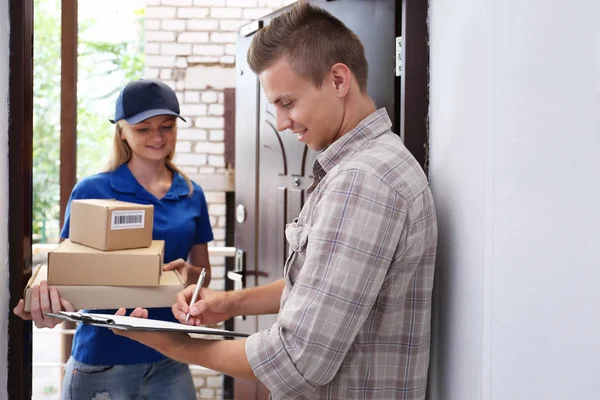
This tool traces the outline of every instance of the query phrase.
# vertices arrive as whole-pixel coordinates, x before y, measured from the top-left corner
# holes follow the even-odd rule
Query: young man
[[[429,357],[431,300],[437,233],[434,205],[425,174],[399,138],[390,131],[391,123],[385,109],[377,110],[367,92],[367,64],[361,42],[344,24],[325,11],[302,2],[289,12],[278,17],[255,35],[248,56],[249,65],[257,73],[267,98],[277,107],[277,129],[291,131],[312,149],[322,151],[313,166],[314,182],[308,190],[309,197],[297,220],[285,229],[291,253],[284,269],[284,278],[267,286],[227,293],[202,289],[201,300],[187,310],[194,287],[187,287],[179,296],[173,312],[181,322],[189,310],[194,324],[219,322],[236,315],[254,315],[278,313],[277,321],[270,329],[256,333],[245,340],[206,342],[179,335],[147,333],[122,333],[153,347],[177,360],[201,365],[236,377],[261,380],[275,399],[303,398],[308,399],[425,399]],[[139,308],[133,315],[144,317],[145,312]]]

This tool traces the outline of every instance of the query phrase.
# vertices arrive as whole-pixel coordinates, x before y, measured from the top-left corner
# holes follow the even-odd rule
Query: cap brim
[[[171,115],[179,118],[186,122],[186,120],[178,114],[170,110],[164,109],[154,109],[152,110],[147,110],[145,111],[130,117],[124,118],[127,123],[132,125],[137,124],[150,118],[161,115]]]

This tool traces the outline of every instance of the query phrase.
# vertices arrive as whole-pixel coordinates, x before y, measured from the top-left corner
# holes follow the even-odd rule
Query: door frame
[[[427,175],[429,160],[428,128],[429,114],[429,48],[428,21],[429,0],[396,0],[397,11],[401,8],[401,19],[400,24],[397,23],[397,37],[402,35],[402,72],[400,96],[400,133],[406,147],[417,160]]]
[[[16,306],[31,275],[32,259],[31,249],[32,243],[33,125],[33,59],[34,11],[33,0],[9,0],[10,45],[9,68],[9,108],[8,141],[9,175],[9,274],[10,310]],[[76,181],[76,115],[77,25],[77,0],[61,0],[61,127],[60,183],[61,189],[60,214],[61,226],[69,194]],[[32,323],[22,320],[10,311],[8,338],[8,391],[10,399],[27,399],[32,397]],[[65,363],[70,351],[71,336],[67,336],[63,341],[67,350],[62,358]]]
[[[23,295],[23,290],[31,274],[32,202],[33,82],[33,0],[9,0],[10,37],[9,44],[10,53],[9,60],[9,85],[8,156],[9,170],[8,174],[9,192],[8,212],[9,216],[8,223],[9,284],[10,300],[8,336],[8,399],[27,399],[32,397],[32,324],[22,320],[13,314],[12,310]]]

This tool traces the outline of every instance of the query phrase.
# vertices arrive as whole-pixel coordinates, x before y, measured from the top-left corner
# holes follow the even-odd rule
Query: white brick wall
[[[203,18],[208,16],[210,12],[210,9],[205,7],[195,7],[193,8],[179,8],[177,11],[177,18],[183,19],[198,18]]]
[[[212,7],[210,13],[210,17],[217,19],[237,19],[241,18],[242,14],[242,8],[236,8],[230,7],[231,8],[222,7]]]
[[[187,43],[205,43],[209,42],[209,34],[206,32],[180,32],[177,38],[178,42]]]
[[[145,41],[146,62],[144,76],[148,78],[159,78],[175,89],[181,105],[182,114],[188,122],[178,121],[178,140],[174,162],[187,174],[224,174],[228,171],[224,161],[224,120],[223,89],[235,86],[235,42],[238,28],[253,20],[294,2],[294,0],[146,0]],[[192,372],[199,399],[222,399],[222,374],[194,366]],[[206,197],[209,204],[209,212],[215,238],[214,245],[224,246],[226,218],[224,193],[207,193]],[[219,289],[224,288],[224,259],[211,259],[213,273],[210,288]]]
[[[187,31],[205,31],[207,32],[217,30],[219,26],[219,20],[203,19],[192,19],[186,21]]]
[[[174,18],[177,14],[177,8],[173,7],[151,6],[147,6],[145,12],[145,18],[150,19],[165,19]]]

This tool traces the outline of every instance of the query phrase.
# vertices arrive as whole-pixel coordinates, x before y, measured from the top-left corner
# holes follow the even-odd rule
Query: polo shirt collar
[[[173,179],[171,187],[165,197],[168,198],[185,197],[189,195],[190,191],[188,184],[181,174],[175,171],[171,171],[173,172]]]
[[[126,163],[124,163],[118,168],[110,173],[110,183],[113,189],[119,192],[133,194],[142,197],[153,196],[149,193],[139,183],[131,172]],[[189,195],[189,188],[187,183],[183,177],[177,172],[173,170],[173,180],[169,190],[163,199],[176,199],[180,197],[184,197]]]

